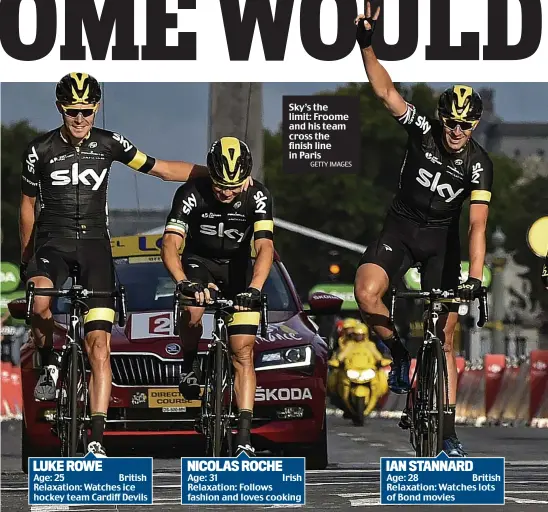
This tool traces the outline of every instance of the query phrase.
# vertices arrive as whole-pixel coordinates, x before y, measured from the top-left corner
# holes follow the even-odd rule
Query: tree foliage
[[[265,181],[274,198],[275,216],[362,245],[370,244],[379,234],[388,208],[396,191],[407,134],[390,115],[375,96],[369,84],[350,83],[334,92],[321,92],[325,95],[358,95],[360,100],[361,145],[362,149],[361,167],[358,173],[331,175],[318,173],[286,174],[282,167],[282,139],[281,128],[276,133],[266,131],[264,161]],[[545,212],[544,202],[548,196],[548,179],[540,178],[518,188],[517,183],[522,174],[520,166],[513,160],[501,155],[491,155],[494,163],[495,175],[487,235],[488,251],[491,247],[490,235],[499,225],[507,236],[506,248],[516,252],[516,259],[530,267],[535,290],[540,293],[539,278],[540,260],[531,253],[525,241],[527,230],[533,221]],[[277,249],[303,295],[315,284],[326,279],[330,250],[338,249],[342,264],[341,281],[353,282],[360,254],[278,228],[275,237]],[[433,116],[438,95],[427,85],[417,84],[407,89],[397,84],[398,91],[422,111]],[[468,224],[468,204],[464,204],[461,225],[461,242],[463,259],[468,259],[467,232]]]
[[[2,186],[1,201],[2,258],[3,261],[11,261],[16,263],[20,262],[20,245],[18,225],[18,216],[20,200],[21,180],[21,158],[29,142],[41,133],[30,125],[28,121],[24,120],[7,126],[2,123],[1,130],[1,153],[2,157],[1,166],[1,182]]]

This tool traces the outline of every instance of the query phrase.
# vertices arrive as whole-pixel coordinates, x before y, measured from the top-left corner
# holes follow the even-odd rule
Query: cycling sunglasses
[[[61,105],[66,116],[75,118],[81,113],[83,117],[89,117],[97,111],[98,105],[94,105],[89,108],[76,108],[68,106]]]
[[[459,126],[464,131],[468,130],[472,130],[477,126],[478,121],[467,122],[465,121],[461,121],[449,118],[443,118],[443,122],[449,129],[454,130]]]
[[[221,185],[215,182],[213,182],[213,185],[216,189],[224,191],[227,190],[233,190],[237,191],[239,189],[243,186],[243,183],[239,185],[235,186],[229,186]]]

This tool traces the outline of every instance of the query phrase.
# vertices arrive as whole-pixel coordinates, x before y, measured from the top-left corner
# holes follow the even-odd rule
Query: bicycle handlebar
[[[440,290],[438,289],[430,291],[397,291],[394,287],[391,292],[390,322],[393,322],[395,305],[396,298],[406,298],[430,300],[452,299],[457,298],[458,294],[453,290]],[[482,287],[474,293],[474,300],[479,298],[479,307],[480,317],[477,323],[477,327],[483,327],[488,319],[487,288],[486,287]]]
[[[34,296],[65,297],[71,299],[71,301],[78,301],[83,299],[98,298],[114,298],[119,297],[120,299],[118,306],[119,318],[118,323],[121,328],[125,326],[127,315],[126,296],[125,287],[121,284],[118,290],[110,291],[103,291],[89,290],[84,288],[80,285],[74,285],[68,289],[44,288],[36,288],[34,283],[30,281],[27,286],[26,295],[26,305],[27,307],[25,320],[27,325],[31,324]]]
[[[180,290],[175,290],[174,295],[174,334],[179,336],[179,327],[178,322],[180,311],[180,306],[200,307],[212,310],[218,310],[232,308],[234,307],[234,301],[222,298],[213,299],[211,303],[203,304],[199,304],[194,298],[183,295]],[[268,302],[266,294],[261,294],[261,299],[252,305],[252,310],[260,309],[261,319],[260,318],[261,332],[261,337],[266,338],[266,328],[268,321],[267,313],[268,309]]]

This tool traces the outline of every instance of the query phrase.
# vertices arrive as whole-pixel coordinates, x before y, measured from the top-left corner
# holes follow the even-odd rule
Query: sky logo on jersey
[[[193,208],[197,206],[197,202],[196,198],[194,194],[192,194],[185,200],[183,200],[183,213],[187,214],[188,215],[192,209]]]
[[[419,175],[415,178],[420,184],[434,192],[435,191],[448,203],[454,200],[465,189],[461,188],[455,192],[450,184],[438,184],[443,173],[438,172],[434,175],[423,168],[419,169]]]
[[[423,132],[423,134],[427,134],[430,130],[431,129],[431,125],[430,124],[425,116],[418,116],[416,121],[415,122],[416,126],[418,126]]]
[[[261,213],[266,214],[266,208],[267,196],[261,191],[259,191],[253,196],[256,202],[256,208],[255,213]]]
[[[108,168],[103,169],[99,176],[93,169],[85,169],[80,172],[78,163],[74,163],[71,170],[68,169],[64,170],[56,170],[51,173],[52,183],[55,186],[62,186],[71,184],[76,186],[80,183],[87,186],[92,186],[93,191],[98,190],[107,175]],[[92,181],[95,183],[92,185]]]
[[[121,144],[124,148],[124,152],[126,152],[130,151],[133,147],[133,146],[129,141],[119,134],[115,133],[113,133],[113,138]]]
[[[478,162],[473,165],[472,170],[472,176],[471,183],[478,184],[479,184],[480,175],[484,170],[481,165],[482,164]]]
[[[39,158],[36,151],[35,147],[33,146],[30,153],[27,156],[26,162],[27,164],[27,168],[28,172],[33,174],[35,173],[34,164],[37,162]]]

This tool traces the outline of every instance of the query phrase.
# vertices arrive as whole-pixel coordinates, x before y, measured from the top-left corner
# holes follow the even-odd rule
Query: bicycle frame
[[[428,456],[436,456],[442,447],[443,435],[443,422],[445,414],[449,413],[449,394],[447,364],[441,339],[437,334],[438,324],[440,314],[443,309],[443,303],[456,297],[454,291],[433,290],[429,292],[423,291],[412,291],[398,292],[393,288],[389,322],[393,322],[396,297],[403,298],[426,299],[430,302],[425,312],[423,341],[417,353],[415,370],[411,382],[411,387],[399,425],[402,429],[410,429],[410,441],[418,456],[425,456],[422,443],[427,442]],[[476,294],[475,298],[480,298],[480,318],[477,326],[482,327],[487,319],[487,293],[485,288],[481,288]],[[435,432],[432,431],[432,420],[437,417]],[[435,452],[433,446],[434,433],[436,445]],[[417,378],[417,386],[413,386]],[[434,407],[434,397],[437,403]]]
[[[96,298],[107,298],[120,297],[119,306],[119,319],[118,324],[123,328],[126,318],[126,309],[125,288],[121,285],[118,291],[99,291],[87,290],[77,283],[77,273],[71,272],[73,283],[70,289],[58,290],[54,288],[35,288],[33,281],[28,283],[26,302],[27,306],[26,317],[27,326],[31,324],[33,305],[35,295],[54,297],[68,297],[71,302],[69,314],[69,325],[67,330],[65,343],[62,348],[59,381],[56,393],[57,408],[56,413],[56,422],[54,433],[60,438],[62,455],[72,457],[76,456],[79,443],[82,439],[85,450],[87,430],[85,426],[89,422],[88,409],[88,390],[86,374],[86,359],[82,344],[83,338],[81,317],[89,310],[83,299]],[[79,402],[83,402],[82,413],[78,411]]]
[[[212,339],[208,346],[205,367],[205,380],[204,391],[201,401],[201,412],[197,422],[197,430],[206,436],[206,452],[215,456],[220,456],[223,442],[227,442],[226,450],[230,457],[232,450],[232,423],[236,417],[232,409],[234,394],[234,379],[229,339],[225,319],[231,315],[226,309],[234,307],[232,300],[218,299],[211,305],[199,305],[199,307],[213,307],[215,311]],[[177,289],[174,294],[174,334],[178,335],[178,322],[181,305],[197,306],[195,300],[183,296]],[[267,320],[267,297],[263,294],[261,298],[261,332],[265,337]],[[228,397],[225,397],[224,392],[227,386],[229,390]]]

